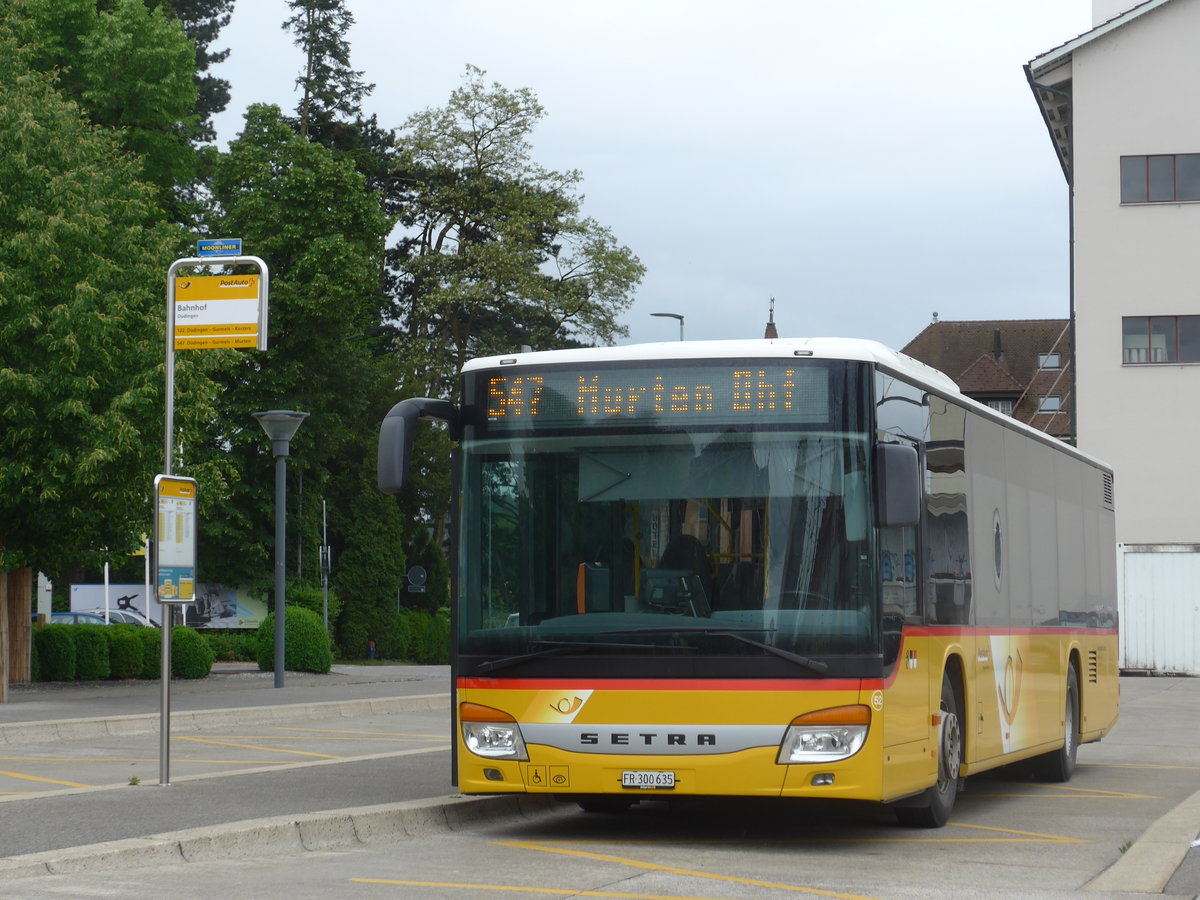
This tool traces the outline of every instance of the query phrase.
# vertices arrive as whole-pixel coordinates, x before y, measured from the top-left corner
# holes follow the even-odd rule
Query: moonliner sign
[[[216,276],[185,276],[176,279],[174,305],[174,349],[254,348],[258,345],[261,314],[259,275],[220,275]]]

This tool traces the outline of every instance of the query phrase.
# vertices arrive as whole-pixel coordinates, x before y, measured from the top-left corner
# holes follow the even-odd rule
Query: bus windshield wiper
[[[776,629],[758,628],[719,628],[711,626],[683,626],[678,628],[658,627],[647,629],[607,632],[602,633],[607,635],[650,633],[695,633],[727,637],[755,647],[806,668],[818,674],[824,674],[829,668],[826,662],[810,658],[787,650],[745,637],[744,632],[765,634],[772,632]]]
[[[818,674],[823,674],[830,668],[826,662],[814,659],[761,642],[753,640],[733,631],[714,629],[707,633],[719,636],[725,636],[761,649],[766,652],[792,662],[808,669]]]
[[[482,662],[476,667],[481,671],[490,672],[516,665],[529,660],[576,651],[586,651],[596,649],[607,649],[665,650],[678,651],[682,649],[695,650],[690,647],[637,643],[595,642],[589,641],[539,641],[530,641],[530,646],[536,646],[540,648],[529,652]]]

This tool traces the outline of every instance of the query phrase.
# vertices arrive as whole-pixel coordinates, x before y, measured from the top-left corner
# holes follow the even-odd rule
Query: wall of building
[[[1200,418],[1194,407],[1200,398],[1200,365],[1122,365],[1122,316],[1200,314],[1200,264],[1195,242],[1200,232],[1200,203],[1120,205],[1120,156],[1133,154],[1200,153],[1200,118],[1192,112],[1194,85],[1200,83],[1200,56],[1195,49],[1195,35],[1200,33],[1200,2],[1171,2],[1075,50],[1073,64],[1075,279],[1078,439],[1080,448],[1111,463],[1116,473],[1117,541],[1131,544],[1200,543]]]

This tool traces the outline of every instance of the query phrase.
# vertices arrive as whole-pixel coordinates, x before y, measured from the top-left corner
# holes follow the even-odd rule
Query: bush
[[[41,676],[40,657],[36,637],[37,629],[35,628],[33,634],[33,640],[31,640],[31,681],[34,682],[41,680]]]
[[[171,635],[171,667],[173,677],[188,679],[199,679],[207,677],[210,673],[214,657],[212,648],[195,629],[183,626],[173,628]]]
[[[40,674],[45,681],[74,681],[76,676],[76,653],[72,626],[62,625],[53,625],[34,630],[34,638],[40,662]]]
[[[76,679],[86,681],[107,679],[110,673],[108,629],[112,626],[94,625],[73,626],[76,655]]]
[[[216,661],[257,661],[257,636],[255,632],[246,632],[223,629],[205,629],[198,632],[211,648]]]
[[[321,616],[305,608],[289,606],[285,610],[284,663],[286,670],[325,673],[331,670],[333,659],[331,640],[324,627]],[[257,630],[258,667],[262,671],[274,671],[275,635],[275,616],[272,611],[264,620]]]
[[[136,629],[141,651],[142,664],[141,677],[148,679],[160,679],[162,662],[161,655],[162,634],[160,628],[141,627]]]
[[[143,673],[143,651],[138,635],[139,631],[157,631],[130,625],[109,626],[108,634],[110,678],[121,680],[139,678]]]
[[[286,591],[286,602],[289,610],[294,606],[305,608],[317,614],[318,618],[324,621],[325,609],[325,593],[321,587],[303,583],[289,581]],[[341,611],[341,603],[335,590],[330,588],[328,598],[328,619],[331,623],[336,622]]]

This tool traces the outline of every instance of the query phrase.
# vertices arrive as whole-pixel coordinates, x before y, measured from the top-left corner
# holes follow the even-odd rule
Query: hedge
[[[76,677],[76,658],[74,636],[74,626],[54,625],[35,629],[34,638],[38,653],[41,679],[48,681],[74,681]]]
[[[63,624],[35,628],[33,633],[32,674],[36,681],[63,681],[142,678],[157,679],[161,677],[161,651],[162,633],[159,628],[120,625],[104,626]],[[214,655],[210,646],[194,628],[177,627],[172,630],[172,675],[177,678],[194,679],[204,678],[210,673]]]
[[[76,661],[76,679],[84,681],[103,680],[110,676],[111,669],[109,659],[109,642],[107,632],[111,626],[97,625],[81,625],[75,630],[74,638]]]

